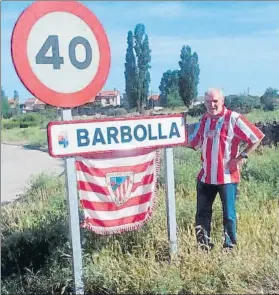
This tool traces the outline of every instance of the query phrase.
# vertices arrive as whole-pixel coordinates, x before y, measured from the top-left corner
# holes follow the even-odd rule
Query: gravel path
[[[37,150],[33,150],[27,149],[21,146],[12,145],[8,144],[1,144],[1,203],[11,202],[18,198],[24,191],[24,190],[28,185],[28,183],[31,177],[41,173],[42,172],[51,173],[54,175],[58,175],[62,173],[64,169],[64,164],[63,160],[50,157],[48,153]]]

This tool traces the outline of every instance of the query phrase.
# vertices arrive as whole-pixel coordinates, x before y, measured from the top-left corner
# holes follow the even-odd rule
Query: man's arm
[[[256,150],[260,143],[261,143],[262,139],[261,138],[258,142],[249,144],[248,145],[239,155],[238,157],[229,161],[228,166],[229,170],[232,171],[236,170],[240,167],[245,163],[247,159],[241,155],[244,153],[247,154],[248,157]]]
[[[231,159],[228,164],[228,168],[232,171],[238,169],[238,167],[241,167],[246,160],[257,148],[261,142],[264,137],[264,135],[259,128],[258,128],[253,124],[247,120],[244,116],[240,116],[237,120],[234,130],[235,135],[239,137],[242,140],[249,144],[248,145],[235,159]],[[245,155],[246,153],[246,157],[242,156]]]
[[[246,156],[250,156],[257,148],[260,144],[263,138],[259,139],[259,141],[248,145],[244,151],[240,152],[242,153],[244,152],[248,155]],[[241,155],[240,153],[240,155],[238,158],[242,158]]]
[[[197,150],[200,146],[201,141],[200,134],[200,123],[196,123],[194,124],[187,124],[186,127],[188,138],[187,137],[187,142],[185,146],[192,149]]]

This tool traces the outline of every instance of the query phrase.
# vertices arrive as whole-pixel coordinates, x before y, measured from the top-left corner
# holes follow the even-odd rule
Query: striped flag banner
[[[107,235],[136,230],[143,226],[151,217],[156,205],[157,185],[160,163],[160,154],[159,150],[154,150],[131,156],[120,156],[116,158],[94,159],[76,157],[77,180],[80,203],[84,213],[84,220],[81,225],[82,228],[86,228],[98,234]]]

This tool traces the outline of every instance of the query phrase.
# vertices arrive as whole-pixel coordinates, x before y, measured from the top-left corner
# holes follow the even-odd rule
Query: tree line
[[[13,107],[11,107],[8,100],[8,96],[6,95],[4,90],[2,86],[1,88],[1,114],[3,118],[9,118],[20,113],[19,96],[18,91],[14,90],[14,94],[13,97],[14,103]]]
[[[278,89],[273,88],[269,87],[270,88],[267,88],[262,96],[249,95],[245,93],[243,93],[236,95],[229,95],[225,97],[225,103],[228,108],[244,113],[248,113],[252,111],[254,109],[262,109],[265,111],[272,111],[278,108],[279,108],[279,98]]]
[[[129,30],[127,37],[127,47],[125,61],[125,69],[124,73],[125,79],[125,91],[127,102],[129,108],[135,108],[142,114],[144,107],[147,103],[149,92],[149,87],[151,79],[149,71],[151,67],[151,50],[149,44],[149,39],[143,24],[137,24],[133,32]],[[184,105],[189,107],[192,101],[198,95],[197,87],[199,83],[199,76],[200,72],[198,60],[198,54],[192,51],[189,45],[182,47],[179,62],[178,62],[180,69],[172,71],[170,70],[166,71],[162,76],[159,88],[160,92],[160,101],[162,106],[169,106]]]

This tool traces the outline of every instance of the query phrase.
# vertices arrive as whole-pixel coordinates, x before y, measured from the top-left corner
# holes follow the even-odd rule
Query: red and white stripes
[[[82,226],[91,230],[99,234],[110,234],[137,229],[143,225],[151,216],[155,206],[157,178],[159,170],[159,151],[150,151],[147,153],[130,157],[121,157],[114,159],[89,159],[78,157],[76,159],[77,180],[81,206],[83,207],[85,219]],[[108,176],[116,173],[121,177],[121,175],[128,175],[127,179],[123,181],[124,187],[127,180],[132,182],[130,192],[127,185],[127,191],[117,192],[123,185],[117,187],[114,191],[114,196],[119,198],[126,197],[127,199],[122,205],[119,199],[121,205],[118,205],[111,194],[112,189]]]
[[[260,140],[264,137],[263,133],[243,116],[225,108],[223,112],[219,117],[214,118],[207,114],[203,116],[196,131],[191,135],[189,137],[189,141],[192,147],[201,149],[202,168],[198,176],[198,179],[205,183],[212,184],[236,183],[240,181],[240,170],[229,171],[227,165],[230,160],[237,157],[239,152],[239,145],[241,141],[243,141],[249,144],[254,143]]]

